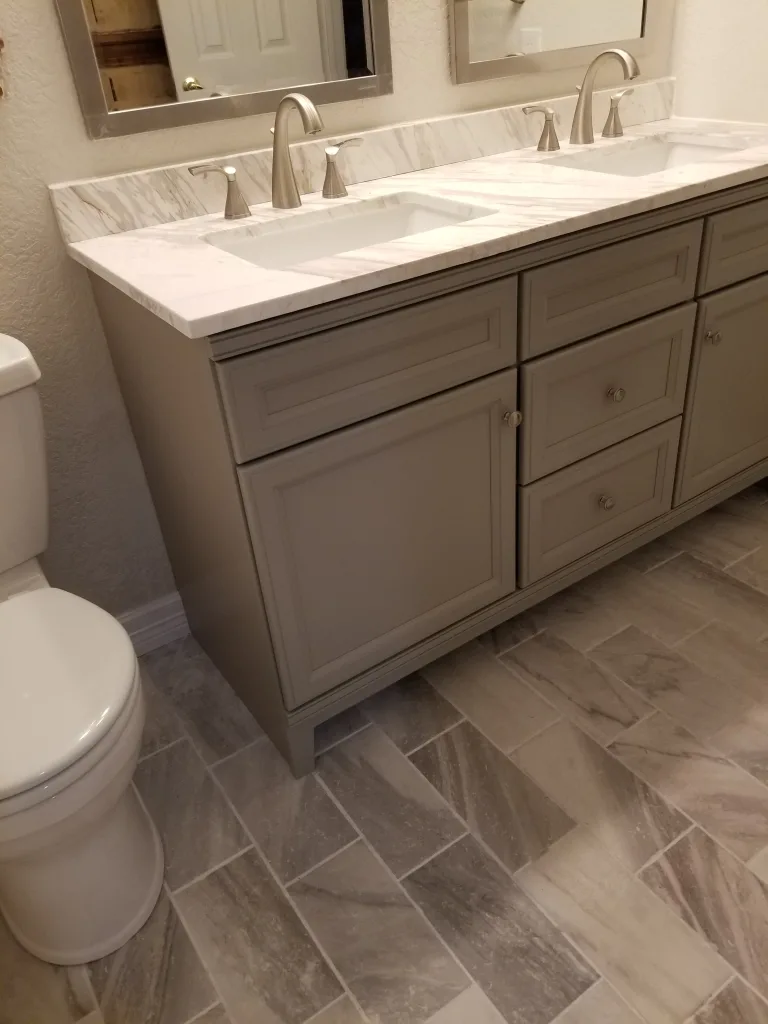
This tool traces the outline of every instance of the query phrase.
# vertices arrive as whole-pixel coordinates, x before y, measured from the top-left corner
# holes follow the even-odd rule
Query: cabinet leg
[[[314,725],[301,723],[289,727],[285,736],[285,745],[283,753],[295,778],[301,778],[312,772],[315,767],[315,754]]]

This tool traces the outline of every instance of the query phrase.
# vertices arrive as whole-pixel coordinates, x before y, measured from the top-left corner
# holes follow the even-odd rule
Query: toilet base
[[[156,904],[163,884],[164,856],[158,831],[131,785],[107,814],[96,819],[88,830],[64,845],[39,851],[36,856],[0,863],[0,912],[17,941],[35,957],[56,965],[73,966],[103,958],[119,949],[145,924]]]

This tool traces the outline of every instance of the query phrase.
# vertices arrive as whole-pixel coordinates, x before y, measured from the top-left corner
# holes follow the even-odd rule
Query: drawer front
[[[533,484],[521,488],[521,540],[520,585],[527,586],[649,522],[671,509],[681,419],[677,418]]]
[[[742,281],[768,271],[768,200],[762,200],[714,215],[707,219],[704,240],[699,292],[706,293]]]
[[[517,371],[510,370],[239,468],[239,477],[287,707],[294,709],[514,591],[516,583],[516,485],[517,432],[509,415],[516,407]]]
[[[522,296],[521,355],[523,359],[542,354],[691,299],[694,295],[703,227],[703,221],[695,221],[563,260],[526,273],[522,276]]]
[[[216,366],[236,460],[242,463],[263,455],[515,364],[517,344],[517,278],[507,278],[454,294],[228,361]]]
[[[523,417],[521,482],[529,483],[682,413],[684,404],[697,305],[691,303],[525,365],[522,370]]]

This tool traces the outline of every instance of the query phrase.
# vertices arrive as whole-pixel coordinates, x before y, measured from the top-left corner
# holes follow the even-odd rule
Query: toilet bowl
[[[139,668],[129,637],[117,621],[100,609],[68,593],[41,587],[0,602],[0,911],[17,940],[36,957],[62,966],[84,963],[113,953],[143,925],[158,899],[163,879],[163,855],[158,833],[130,782],[138,759],[145,714]]]

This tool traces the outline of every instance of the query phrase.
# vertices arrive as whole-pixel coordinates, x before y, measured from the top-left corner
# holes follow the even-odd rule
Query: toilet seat
[[[87,601],[53,587],[21,594],[0,603],[0,802],[36,788],[82,759],[115,727],[139,684],[136,656],[126,631],[112,616]]]

